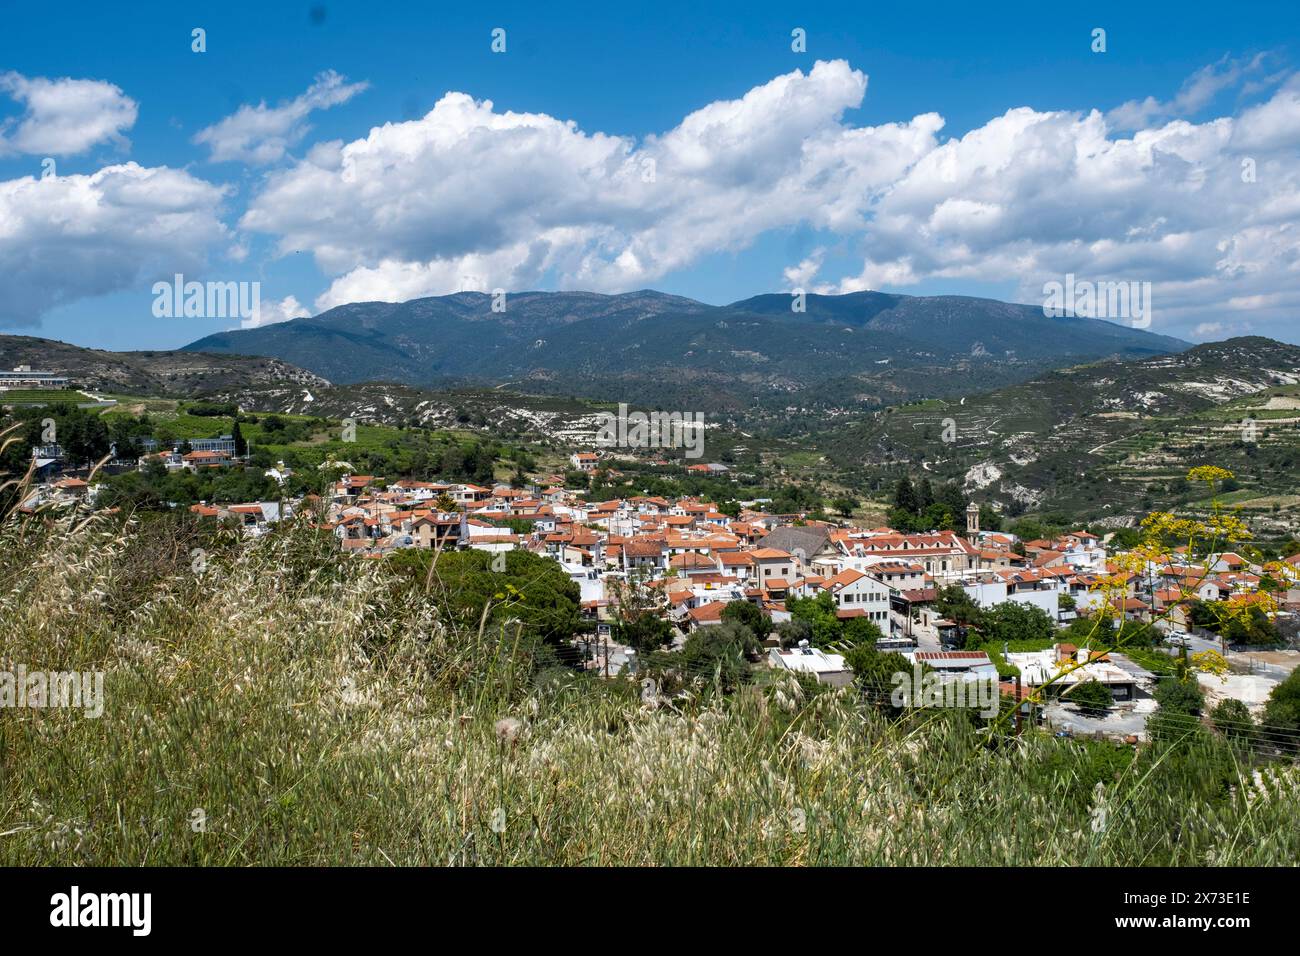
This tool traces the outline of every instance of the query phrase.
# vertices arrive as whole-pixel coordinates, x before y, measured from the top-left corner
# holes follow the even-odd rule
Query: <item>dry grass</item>
[[[848,690],[807,695],[795,682],[724,697],[703,691],[668,708],[643,707],[635,685],[541,669],[521,635],[447,632],[421,590],[387,573],[381,562],[347,559],[308,528],[291,528],[252,543],[215,536],[165,515],[142,523],[72,517],[7,523],[0,530],[0,666],[106,672],[106,710],[99,720],[72,711],[0,710],[0,864],[978,864],[1290,864],[1300,855],[1294,770],[1253,777],[1224,746],[1205,735],[1181,747],[1114,764],[1090,746],[1031,735],[990,748],[963,715],[927,713],[891,722]],[[196,547],[206,552],[206,571],[193,571]]]

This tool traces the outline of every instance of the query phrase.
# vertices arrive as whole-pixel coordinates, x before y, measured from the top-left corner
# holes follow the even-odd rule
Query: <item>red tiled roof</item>
[[[720,621],[722,612],[728,602],[716,601],[688,611],[688,616],[697,623]]]

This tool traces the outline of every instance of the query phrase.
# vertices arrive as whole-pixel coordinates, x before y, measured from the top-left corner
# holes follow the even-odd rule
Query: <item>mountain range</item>
[[[1230,468],[1237,476],[1231,502],[1255,513],[1257,521],[1284,529],[1300,512],[1300,348],[1256,336],[1194,346],[1105,323],[1054,320],[1055,338],[1048,337],[1040,311],[986,301],[876,296],[808,297],[808,312],[785,316],[786,296],[763,296],[722,309],[651,293],[621,297],[543,293],[495,322],[476,313],[483,297],[470,294],[418,302],[424,313],[390,305],[348,307],[355,328],[318,328],[306,319],[264,329],[282,343],[334,341],[336,352],[324,366],[344,381],[337,383],[276,358],[195,351],[105,352],[38,338],[0,335],[0,368],[23,364],[67,373],[79,387],[126,394],[216,398],[255,411],[279,411],[394,425],[473,429],[497,436],[581,446],[591,440],[595,411],[621,398],[644,410],[654,403],[629,392],[663,374],[665,393],[700,402],[711,424],[709,455],[736,462],[762,459],[795,476],[879,498],[904,474],[960,483],[969,494],[1012,513],[1054,511],[1124,524],[1160,503],[1197,509],[1205,494],[1182,480],[1189,467],[1210,462]],[[682,344],[657,341],[648,331],[678,326],[697,354],[731,328],[746,330],[728,341],[769,355],[771,365],[803,364],[808,381],[775,399],[785,406],[735,413],[742,397],[769,400],[767,380],[737,376],[724,385],[725,362],[688,379],[670,361]],[[381,348],[381,333],[409,320],[417,327],[386,351],[414,374],[419,313],[448,330],[434,354],[456,335],[470,373],[440,390],[394,382],[350,381],[349,363],[362,365]],[[493,362],[507,363],[499,343],[525,325],[561,341],[568,335],[589,339],[600,322],[624,330],[588,350],[599,357],[611,395],[580,371],[583,356],[549,350],[547,355],[570,371],[551,370],[493,388],[474,382]],[[841,346],[873,338],[880,366],[819,352],[823,366],[849,365],[832,374],[788,343],[817,341],[817,335],[842,335]],[[1043,354],[1082,349],[1094,329],[1118,356],[1075,363]],[[629,339],[668,362],[669,366],[614,365],[612,355]],[[972,302],[999,320],[971,326],[963,302]],[[703,381],[733,400],[722,407],[705,404]],[[446,307],[461,313],[449,321],[429,318]],[[849,397],[835,391],[837,382],[861,390]],[[923,345],[888,328],[929,338]],[[910,391],[927,396],[919,400],[893,399]],[[245,333],[233,333],[230,340],[245,348]],[[349,336],[371,345],[349,349]],[[194,345],[217,348],[212,336]],[[1158,345],[1169,351],[1139,354]]]
[[[792,407],[816,410],[874,408],[922,396],[956,395],[1025,380],[1047,369],[1110,357],[1130,359],[1183,351],[1188,342],[1096,319],[1044,316],[1042,308],[960,296],[920,297],[864,292],[836,296],[808,295],[797,312],[791,295],[769,294],[718,307],[649,290],[615,295],[575,292],[522,292],[499,297],[473,291],[396,303],[368,302],[342,305],[316,316],[206,336],[184,348],[207,353],[257,355],[277,358],[339,383],[386,381],[420,386],[511,385],[524,391],[630,401],[652,406],[705,410],[748,420],[786,415]]]

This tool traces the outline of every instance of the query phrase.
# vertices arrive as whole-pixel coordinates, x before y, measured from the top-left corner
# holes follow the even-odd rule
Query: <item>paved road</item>
[[[912,636],[917,644],[917,650],[928,651],[941,651],[943,648],[936,629],[932,626],[913,623],[912,628]]]

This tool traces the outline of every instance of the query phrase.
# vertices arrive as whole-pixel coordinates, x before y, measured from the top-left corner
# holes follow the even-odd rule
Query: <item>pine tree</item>
[[[909,478],[904,476],[897,483],[895,487],[894,502],[896,507],[910,514],[917,514],[919,510],[919,501],[915,490]]]

